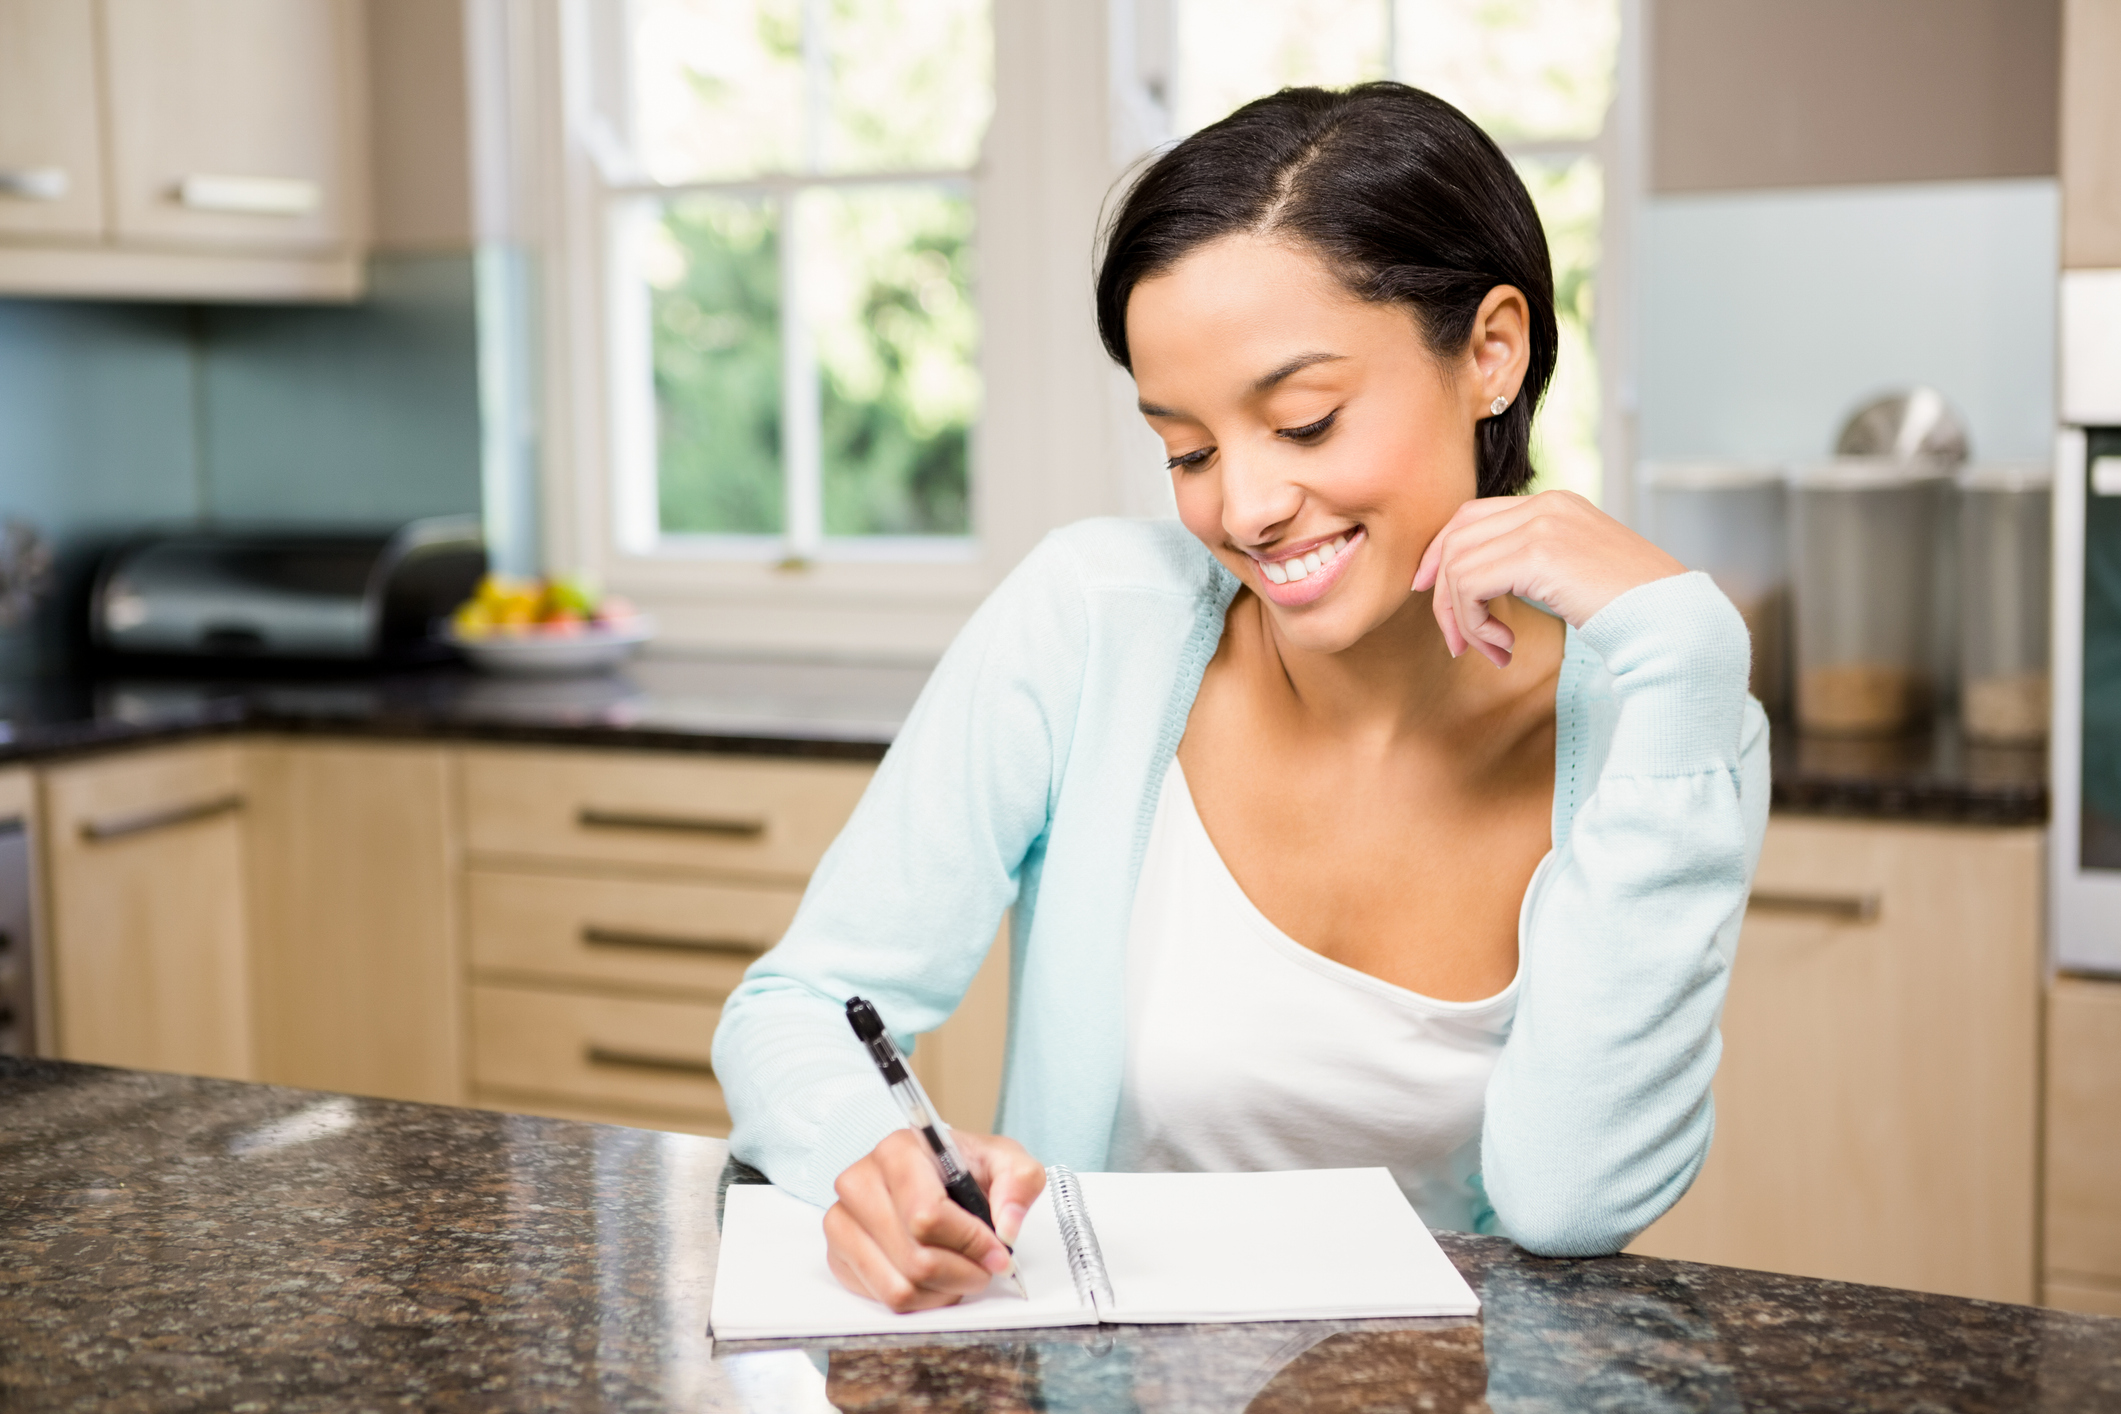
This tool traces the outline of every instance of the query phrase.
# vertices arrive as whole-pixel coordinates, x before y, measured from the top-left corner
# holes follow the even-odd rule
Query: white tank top
[[[1132,910],[1127,946],[1127,1053],[1111,1162],[1120,1171],[1239,1171],[1381,1166],[1389,1169],[1422,1219],[1432,1227],[1469,1230],[1483,1205],[1470,1180],[1478,1170],[1484,1091],[1514,1017],[1517,979],[1493,997],[1469,1003],[1432,999],[1328,959],[1287,937],[1254,906],[1222,861],[1198,816],[1175,757],[1164,780]]]

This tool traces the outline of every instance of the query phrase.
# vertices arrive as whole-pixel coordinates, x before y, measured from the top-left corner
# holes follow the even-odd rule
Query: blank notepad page
[[[1475,1314],[1479,1301],[1431,1236],[1385,1168],[1249,1173],[1087,1173],[1078,1175],[1115,1301],[1102,1319],[1117,1322],[1190,1322]]]

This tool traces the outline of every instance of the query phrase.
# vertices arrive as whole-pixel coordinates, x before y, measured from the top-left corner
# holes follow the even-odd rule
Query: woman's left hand
[[[1412,584],[1414,593],[1434,587],[1433,610],[1454,658],[1471,645],[1499,667],[1509,664],[1515,636],[1506,624],[1488,614],[1488,602],[1507,593],[1536,600],[1579,629],[1617,596],[1639,585],[1685,572],[1684,565],[1576,493],[1551,490],[1531,497],[1496,497],[1463,503],[1426,549]]]

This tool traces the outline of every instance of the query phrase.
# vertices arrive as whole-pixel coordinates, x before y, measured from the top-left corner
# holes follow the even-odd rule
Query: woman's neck
[[[1551,678],[1560,658],[1560,624],[1511,597],[1493,602],[1489,609],[1518,635],[1518,649],[1509,667],[1499,670],[1473,650],[1453,660],[1434,616],[1430,593],[1410,594],[1399,612],[1348,648],[1332,654],[1306,650],[1277,635],[1272,618],[1254,598],[1244,607],[1252,615],[1270,691],[1276,669],[1287,693],[1284,708],[1293,711],[1309,731],[1381,742],[1455,733],[1500,710],[1506,711]]]

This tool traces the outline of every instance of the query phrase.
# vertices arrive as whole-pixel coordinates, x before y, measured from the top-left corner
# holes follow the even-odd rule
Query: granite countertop
[[[928,676],[929,666],[693,657],[647,657],[609,674],[538,679],[488,676],[457,665],[389,674],[321,673],[242,677],[137,676],[0,688],[0,764],[238,730],[329,735],[556,744],[878,759],[892,740]]]
[[[10,1409],[299,1411],[415,1407],[433,1410],[982,1411],[1329,1411],[1772,1410],[2049,1411],[2121,1408],[2121,1320],[1637,1258],[1554,1261],[1528,1257],[1500,1239],[1444,1235],[1445,1247],[1484,1301],[1480,1319],[1155,1327],[739,1344],[708,1341],[718,1188],[729,1172],[719,1140],[94,1067],[0,1059],[0,1404]]]
[[[928,666],[650,656],[608,675],[541,680],[491,677],[457,667],[394,674],[220,679],[141,677],[9,689],[0,684],[0,764],[235,730],[878,759],[891,741],[927,678]],[[1947,720],[1921,736],[1881,740],[1801,737],[1785,724],[1776,727],[1772,745],[1775,809],[1796,813],[1992,824],[2042,824],[2049,813],[2044,749],[1972,746]]]

